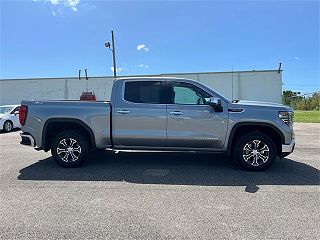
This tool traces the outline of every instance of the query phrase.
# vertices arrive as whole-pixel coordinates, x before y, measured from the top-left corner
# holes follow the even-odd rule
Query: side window
[[[172,85],[172,95],[173,103],[176,104],[180,104],[201,105],[208,105],[207,103],[210,99],[211,96],[206,92],[203,90],[192,84],[180,82],[173,82]]]
[[[14,108],[11,112],[10,114],[14,114],[17,110],[18,112],[20,107],[19,105],[18,107]]]
[[[135,103],[139,103],[160,104],[164,104],[165,102],[165,91],[164,82],[158,81],[130,81],[125,83],[125,88],[124,99],[127,101]]]

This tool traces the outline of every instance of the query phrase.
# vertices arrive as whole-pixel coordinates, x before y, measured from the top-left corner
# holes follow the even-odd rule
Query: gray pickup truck
[[[38,150],[51,151],[53,157],[57,163],[65,167],[77,167],[89,156],[90,151],[102,149],[129,150],[196,151],[223,152],[234,159],[241,166],[250,170],[263,170],[271,166],[277,157],[285,157],[293,151],[295,144],[295,139],[293,129],[293,110],[286,106],[279,104],[243,101],[231,101],[208,87],[196,81],[178,78],[121,78],[115,81],[112,88],[111,101],[98,102],[80,101],[22,101],[19,116],[22,127],[21,144],[33,147]]]

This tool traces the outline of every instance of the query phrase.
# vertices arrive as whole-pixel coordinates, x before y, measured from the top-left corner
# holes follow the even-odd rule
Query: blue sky
[[[279,61],[283,63],[283,76],[284,88],[306,92],[319,90],[319,1],[184,1],[110,1],[52,0],[1,1],[1,78],[66,77],[77,76],[79,69],[87,68],[90,76],[99,76],[112,75],[111,67],[112,63],[111,52],[104,47],[104,43],[111,40],[110,30],[114,29],[116,40],[117,64],[120,75],[154,74],[163,73],[215,71],[244,70],[277,69]]]

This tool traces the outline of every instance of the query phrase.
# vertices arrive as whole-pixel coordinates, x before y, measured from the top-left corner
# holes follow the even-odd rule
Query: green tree
[[[284,92],[283,90],[282,99],[282,103],[285,105],[291,106],[292,99],[293,93],[291,90],[285,90]]]
[[[283,90],[282,100],[283,104],[293,107],[296,110],[320,110],[320,92],[316,92],[311,95],[304,94],[301,97],[300,92],[294,92],[290,90],[285,90],[284,92]]]

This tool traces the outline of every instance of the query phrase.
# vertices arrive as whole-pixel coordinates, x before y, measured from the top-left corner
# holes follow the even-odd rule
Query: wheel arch
[[[234,125],[229,135],[229,139],[227,147],[227,154],[230,156],[232,152],[233,148],[234,145],[237,139],[241,134],[249,132],[258,131],[270,137],[274,142],[276,146],[277,153],[278,157],[281,154],[282,150],[282,145],[285,141],[285,138],[283,133],[275,126],[269,123],[249,122],[242,122]]]
[[[45,152],[50,150],[53,138],[58,134],[66,130],[74,129],[78,131],[84,135],[88,140],[90,144],[90,147],[94,149],[96,147],[94,134],[92,130],[87,124],[82,121],[78,119],[70,118],[53,118],[47,120],[44,125],[42,135],[42,148]]]
[[[8,119],[4,120],[3,126],[6,122],[11,122],[13,125],[13,120],[9,119]]]

